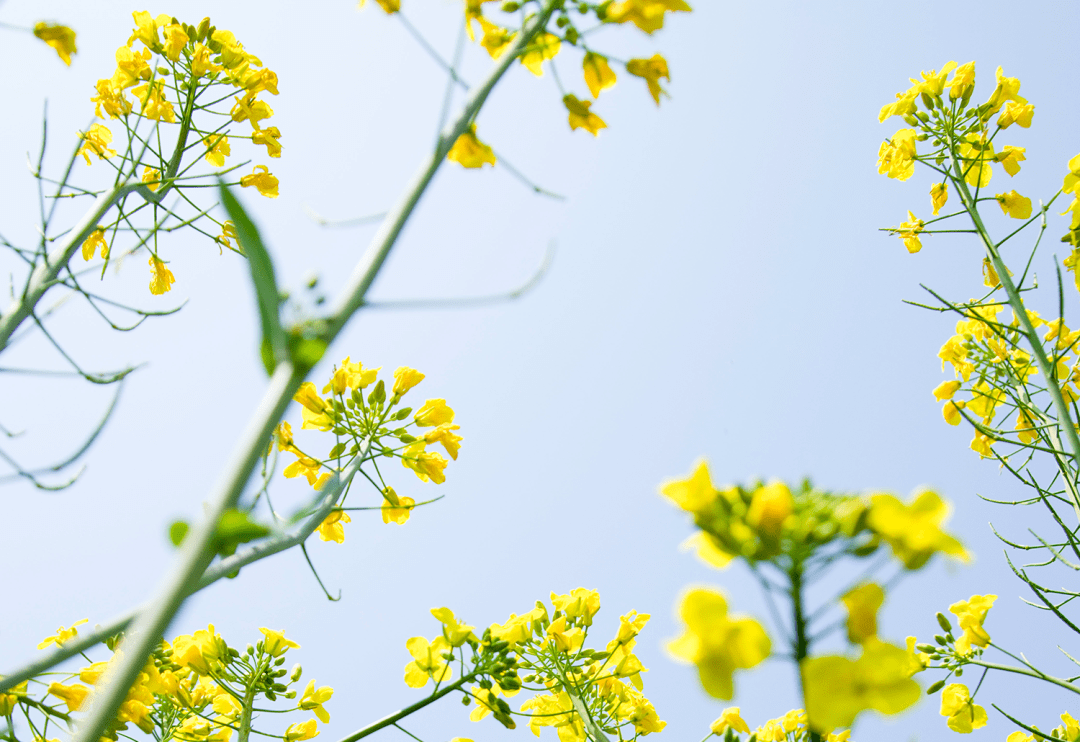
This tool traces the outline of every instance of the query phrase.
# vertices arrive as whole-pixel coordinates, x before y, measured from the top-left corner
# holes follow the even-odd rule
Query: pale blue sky
[[[979,557],[972,567],[933,566],[892,593],[882,615],[882,635],[893,640],[936,632],[933,613],[975,592],[1001,595],[987,625],[994,637],[1067,674],[1008,570],[987,522],[1010,527],[1015,515],[975,497],[1015,497],[1018,487],[967,449],[971,431],[946,427],[929,391],[944,378],[936,354],[955,322],[901,304],[923,298],[920,281],[962,301],[982,290],[975,240],[932,236],[917,256],[877,229],[929,211],[929,173],[902,184],[875,174],[877,144],[897,126],[876,123],[877,110],[921,70],[976,59],[983,98],[998,63],[1037,109],[1033,129],[1009,135],[1029,156],[1011,186],[1034,198],[1050,196],[1079,144],[1076,132],[1075,33],[1080,17],[1075,3],[962,3],[698,3],[691,15],[673,16],[653,38],[629,28],[610,29],[600,48],[617,56],[667,56],[673,94],[657,111],[640,80],[622,79],[594,105],[610,126],[597,138],[569,130],[554,82],[514,68],[478,119],[482,137],[538,183],[569,198],[560,202],[535,196],[503,170],[442,170],[375,285],[374,299],[468,296],[511,289],[525,280],[554,241],[556,258],[541,286],[517,303],[467,310],[370,311],[357,316],[313,376],[321,383],[332,363],[347,355],[373,366],[411,365],[429,374],[419,393],[445,398],[457,411],[466,444],[441,488],[394,470],[399,494],[447,497],[402,528],[356,516],[343,546],[313,542],[310,551],[339,604],[325,601],[298,552],[275,557],[193,598],[175,624],[176,634],[213,622],[239,647],[270,625],[299,642],[306,675],[337,688],[323,739],[335,739],[420,697],[401,682],[407,637],[437,630],[428,608],[446,605],[480,626],[529,609],[535,599],[583,585],[601,591],[603,633],[631,608],[654,615],[638,646],[649,671],[645,687],[674,739],[700,739],[724,705],[705,696],[692,669],[672,663],[661,646],[678,632],[672,609],[684,585],[711,583],[727,591],[734,611],[766,617],[756,586],[742,567],[716,573],[676,549],[691,531],[685,519],[656,494],[657,484],[707,456],[717,483],[775,476],[848,491],[887,490],[906,496],[919,485],[932,485],[956,504],[951,527]],[[195,235],[177,235],[167,250],[178,283],[165,298],[149,298],[141,263],[105,279],[113,292],[159,308],[191,298],[182,312],[125,335],[110,333],[73,304],[56,321],[57,334],[93,369],[143,362],[77,488],[53,495],[11,485],[3,490],[8,619],[0,626],[0,669],[24,661],[45,634],[80,617],[101,622],[145,599],[172,556],[163,534],[171,519],[194,516],[261,393],[265,378],[255,354],[256,320],[244,263]],[[380,212],[395,200],[433,140],[445,78],[396,22],[374,7],[357,13],[350,2],[298,4],[186,2],[146,9],[229,28],[281,78],[274,122],[283,132],[279,200],[243,193],[275,256],[280,281],[297,288],[312,270],[334,294],[375,229],[322,230],[303,213],[305,204],[334,219]],[[56,18],[78,29],[80,52],[69,70],[33,38],[0,30],[5,126],[0,145],[0,231],[11,240],[32,240],[37,205],[24,154],[37,148],[43,98],[48,97],[54,173],[91,116],[92,84],[113,71],[112,51],[128,38],[132,6],[113,2],[9,1],[0,5],[0,20],[21,25]],[[107,402],[108,391],[80,383],[4,376],[1,424],[29,430],[19,448],[35,461],[48,446],[68,451]],[[753,724],[782,713],[796,703],[791,666],[777,659],[736,678],[737,702]],[[1032,682],[992,678],[983,691],[1048,729],[1071,701]],[[938,739],[948,735],[934,698],[898,719],[862,718],[855,739]],[[475,726],[454,702],[407,727],[429,742],[461,736],[487,742],[511,735],[489,719]],[[446,56],[456,38],[459,4],[450,0],[405,0],[405,11]],[[563,84],[583,95],[578,56],[571,50],[556,60]],[[32,342],[5,358],[5,365],[55,364]],[[1014,728],[992,711],[983,739],[1001,739]],[[473,47],[463,69],[477,80],[490,62]],[[299,498],[303,491],[282,480],[277,499]]]

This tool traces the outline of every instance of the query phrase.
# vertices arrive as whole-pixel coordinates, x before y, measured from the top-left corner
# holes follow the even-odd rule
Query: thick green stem
[[[251,723],[253,710],[254,696],[255,698],[254,682],[251,682],[245,693],[238,733],[238,742],[248,742],[251,730]]]
[[[476,674],[468,674],[424,699],[382,719],[344,738],[339,742],[355,742],[403,719],[415,712],[459,689],[467,683],[475,679]]]
[[[804,710],[806,706],[805,686],[802,667],[802,663],[809,655],[811,641],[809,637],[804,600],[804,581],[803,566],[801,562],[795,561],[788,575],[790,584],[790,595],[792,603],[792,621],[794,633],[792,645],[792,654],[796,662],[799,681],[799,693]],[[809,742],[821,742],[821,736],[815,731],[809,730]]]
[[[1011,278],[1007,267],[1001,258],[997,245],[990,236],[982,220],[973,197],[963,176],[963,170],[952,147],[950,147],[950,154],[955,170],[960,176],[952,178],[964,205],[983,243],[990,261],[1007,296],[1015,317],[1028,341],[1040,371],[1046,380],[1046,386],[1058,416],[1057,427],[1063,431],[1072,452],[1073,471],[1063,473],[1069,482],[1076,517],[1080,520],[1080,501],[1075,492],[1076,472],[1080,465],[1080,441],[1067,404],[1056,381],[1052,365],[1028,315],[1022,298]]]

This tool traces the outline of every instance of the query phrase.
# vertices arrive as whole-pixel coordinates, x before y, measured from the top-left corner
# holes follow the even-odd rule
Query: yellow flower
[[[222,225],[222,234],[215,239],[220,243],[230,248],[238,251],[242,253],[242,248],[239,244],[238,234],[234,223],[230,220],[226,220]],[[236,241],[237,245],[234,249],[232,242]]]
[[[376,0],[377,4],[383,9],[386,14],[392,14],[400,11],[401,0]],[[359,0],[357,7],[361,8],[366,4],[366,0]]]
[[[658,107],[661,93],[668,95],[659,84],[660,77],[670,81],[669,70],[666,60],[661,55],[657,54],[649,59],[632,59],[627,62],[626,67],[627,72],[646,80],[649,91]]]
[[[447,159],[458,163],[464,167],[472,169],[480,168],[485,164],[496,165],[496,158],[492,148],[479,140],[476,136],[476,123],[470,125],[469,130],[461,134],[447,154]]]
[[[561,43],[558,37],[548,32],[534,38],[520,58],[520,63],[536,76],[542,76],[542,62],[553,59],[558,53],[561,47]]]
[[[196,43],[192,52],[191,67],[193,75],[197,78],[203,77],[209,73],[216,73],[222,71],[223,68],[219,65],[213,63],[210,59],[213,53],[207,46],[202,43]]]
[[[148,263],[152,270],[152,278],[149,286],[151,294],[158,295],[163,294],[171,290],[171,286],[175,281],[174,275],[164,262],[152,255]]]
[[[904,181],[911,177],[914,171],[914,158],[917,153],[915,137],[916,133],[914,129],[901,129],[896,132],[890,141],[882,142],[879,148],[878,173],[887,175],[887,177]]]
[[[239,184],[243,187],[255,186],[260,194],[269,198],[277,198],[279,195],[279,181],[275,176],[271,174],[266,166],[258,165],[253,168],[253,173],[242,177]]]
[[[131,102],[126,98],[122,89],[113,85],[112,80],[102,79],[95,84],[98,95],[90,99],[95,105],[95,115],[103,119],[102,109],[110,118],[118,118],[131,112],[132,108]]]
[[[940,401],[951,399],[961,386],[961,382],[956,380],[949,380],[941,383],[933,390],[933,394],[936,399]]]
[[[984,187],[988,185],[992,176],[991,163],[997,160],[992,142],[986,139],[985,134],[968,134],[959,148],[959,152],[964,171],[965,180],[969,185],[977,187]]]
[[[323,708],[323,704],[329,700],[333,694],[333,688],[326,686],[315,689],[315,681],[311,680],[308,684],[298,704],[299,709],[313,711],[318,718],[324,723],[328,723],[330,720],[330,714]]]
[[[958,66],[955,61],[949,61],[942,68],[940,72],[933,70],[929,73],[925,72],[921,72],[922,81],[917,81],[911,78],[911,81],[914,85],[911,91],[915,94],[925,93],[932,96],[940,96],[943,92],[947,75]]]
[[[972,652],[971,646],[987,647],[991,638],[982,625],[988,612],[997,598],[997,595],[972,595],[967,601],[959,601],[950,606],[950,611],[957,616],[960,627],[965,633],[955,641],[955,648],[958,654],[966,656]]]
[[[616,75],[609,65],[606,57],[593,52],[587,52],[583,59],[583,69],[584,79],[593,97],[597,98],[600,92],[615,85],[616,81]]]
[[[406,643],[406,647],[413,659],[405,668],[405,682],[409,687],[416,688],[424,687],[430,678],[436,684],[452,678],[452,671],[447,660],[441,655],[451,649],[450,645],[442,635],[430,642],[425,637],[412,637]]]
[[[164,81],[159,79],[142,84],[132,89],[132,94],[140,104],[142,115],[149,119],[174,123],[176,122],[174,107],[164,96]]]
[[[720,717],[713,722],[710,728],[713,734],[720,736],[724,734],[729,728],[739,732],[749,734],[750,732],[748,725],[742,718],[740,714],[740,707],[730,707],[723,710]]]
[[[236,97],[234,106],[230,114],[233,121],[238,122],[249,121],[255,131],[260,130],[259,121],[273,117],[273,111],[265,102],[255,98],[255,93],[248,92],[243,98]]]
[[[66,686],[62,684],[54,682],[49,685],[47,692],[61,699],[67,706],[69,712],[77,712],[89,693],[89,689],[83,685],[77,684]]]
[[[252,136],[252,142],[257,145],[266,145],[268,154],[271,158],[280,158],[282,149],[279,141],[281,134],[277,127],[270,126],[265,129],[254,132]]]
[[[1016,147],[1009,145],[1005,145],[999,153],[995,156],[997,161],[1002,164],[1007,173],[1011,176],[1016,175],[1020,170],[1020,162],[1026,160],[1026,148],[1020,147]]]
[[[393,395],[400,396],[406,393],[418,384],[425,378],[424,374],[414,369],[407,367],[400,367],[395,370],[394,375],[395,382],[392,391]]]
[[[608,7],[605,21],[615,23],[633,22],[639,29],[650,35],[655,31],[663,27],[665,12],[689,12],[693,9],[683,0],[619,0]]]
[[[871,709],[887,714],[896,714],[917,702],[920,696],[920,687],[910,676],[906,651],[902,648],[876,640],[869,640],[863,646],[862,653],[857,661],[841,656],[823,656],[804,660],[801,668],[808,714],[811,727],[821,732],[829,732],[839,727],[849,727],[860,712]]]
[[[429,427],[452,423],[454,418],[454,411],[446,405],[445,399],[429,399],[424,404],[414,415],[414,420],[419,427]]]
[[[327,385],[321,390],[325,395],[332,390],[337,394],[342,394],[348,389],[363,389],[376,380],[381,367],[371,368],[364,368],[361,362],[351,362],[351,356],[347,356],[336,370]]]
[[[746,515],[746,522],[764,536],[774,539],[778,539],[784,521],[791,515],[794,509],[794,500],[789,489],[783,482],[773,481],[754,490],[749,508]]]
[[[473,631],[475,627],[457,619],[451,609],[443,607],[441,608],[431,609],[431,614],[443,624],[443,635],[451,646],[460,647],[469,640],[478,641]]]
[[[1021,84],[1020,79],[1013,77],[1006,77],[1003,72],[1003,68],[999,66],[996,71],[996,87],[987,102],[988,114],[996,113],[1006,102],[1026,103],[1026,99],[1018,95]]]
[[[938,183],[933,185],[930,192],[933,208],[932,215],[937,216],[940,210],[945,204],[948,198],[948,183]]]
[[[981,458],[991,458],[994,456],[992,448],[993,439],[980,432],[976,431],[973,439],[969,447],[977,453],[979,453]]]
[[[595,114],[590,111],[591,101],[581,101],[572,94],[567,94],[563,99],[564,105],[569,112],[569,123],[572,130],[583,128],[596,136],[600,129],[607,128],[606,123]]]
[[[1018,415],[1014,428],[1017,432],[1018,438],[1022,443],[1028,444],[1033,442],[1038,439],[1038,432],[1030,418],[1022,411],[1018,413]]]
[[[984,708],[972,702],[968,688],[964,684],[954,683],[945,686],[942,692],[940,714],[948,718],[947,724],[950,729],[958,733],[966,734],[987,724],[987,715]]]
[[[39,22],[34,25],[33,34],[55,50],[59,57],[68,67],[71,63],[71,55],[77,53],[76,42],[76,33],[70,28],[62,25]]]
[[[846,593],[841,599],[848,613],[847,624],[847,630],[848,640],[854,644],[862,644],[869,639],[876,638],[877,632],[877,613],[883,603],[885,596],[883,589],[875,583],[870,582],[862,585]]]
[[[108,258],[109,247],[106,242],[104,229],[99,227],[92,232],[83,243],[82,248],[82,255],[85,261],[91,260],[96,254],[100,246],[101,254],[102,258]]]
[[[178,62],[181,51],[188,43],[190,39],[188,35],[180,24],[169,23],[162,28],[164,43],[164,55],[170,60],[174,62]]]
[[[948,517],[949,505],[932,491],[926,490],[917,495],[910,504],[906,504],[890,494],[876,494],[871,497],[871,507],[868,516],[868,526],[889,544],[895,557],[903,563],[906,569],[912,570],[921,568],[935,553],[939,552],[965,560],[969,558],[966,551],[958,540],[941,530],[940,526]]]
[[[669,480],[662,484],[659,489],[660,493],[671,500],[679,507],[685,511],[692,513],[697,513],[706,509],[714,500],[716,496],[716,491],[711,481],[706,460],[702,458],[697,461],[693,471],[689,477],[683,480]]]
[[[999,194],[995,197],[1005,214],[1012,218],[1021,219],[1026,219],[1031,216],[1032,208],[1031,198],[1021,196],[1017,191],[1013,190],[1007,193]]]
[[[551,592],[550,599],[554,608],[572,619],[580,618],[580,625],[591,626],[593,616],[600,610],[600,597],[597,591],[579,587],[566,594],[561,595]]]
[[[942,413],[945,420],[949,425],[954,426],[958,425],[962,419],[962,415],[960,411],[967,405],[962,399],[957,401],[948,401],[943,407]]]
[[[912,115],[918,111],[915,101],[917,94],[914,88],[902,93],[896,93],[896,100],[892,103],[884,105],[879,112],[879,123],[883,122],[888,118],[895,116],[901,116]]]
[[[424,434],[423,439],[427,444],[437,443],[441,444],[452,459],[456,460],[460,447],[460,442],[464,438],[451,432],[460,429],[460,426],[445,423],[437,426],[435,429]]]
[[[408,521],[415,503],[415,499],[408,497],[399,497],[392,487],[387,486],[383,491],[382,517],[384,524],[390,523],[403,524]]]
[[[1066,193],[1071,193],[1075,191],[1078,183],[1080,183],[1080,153],[1069,160],[1068,164],[1069,172],[1064,178],[1062,190]]]
[[[771,642],[765,631],[757,621],[747,617],[728,617],[726,599],[719,592],[705,588],[696,588],[685,594],[679,608],[680,615],[686,624],[686,633],[668,644],[668,649],[674,656],[697,665],[700,680],[707,693],[714,697],[729,700],[733,694],[733,674],[736,669],[749,669],[764,660],[771,652]]]
[[[481,45],[489,54],[494,59],[499,58],[510,45],[517,34],[509,32],[508,29],[501,27],[489,22],[486,18],[481,16],[476,19],[480,22],[484,34],[481,40]]]
[[[95,123],[84,133],[80,132],[79,136],[84,142],[77,151],[77,155],[82,155],[89,166],[91,164],[90,153],[96,154],[99,159],[109,158],[117,153],[108,146],[113,138],[111,131],[103,125]]]
[[[225,157],[231,154],[231,147],[227,135],[221,134],[209,136],[203,139],[203,143],[207,148],[207,152],[205,156],[205,160],[216,167],[223,167],[224,163]]]
[[[698,531],[683,542],[680,546],[680,551],[692,551],[703,562],[718,569],[723,569],[728,566],[736,555],[727,551],[720,545],[715,537],[702,531]]]
[[[958,66],[952,79],[945,84],[950,88],[950,98],[955,100],[970,94],[974,87],[975,75],[975,63],[974,61]]]
[[[1034,110],[1034,106],[1031,104],[1009,101],[1005,106],[997,122],[1002,129],[1007,128],[1014,123],[1024,128],[1029,128],[1031,124]]]
[[[152,56],[147,48],[141,54],[126,46],[122,46],[117,49],[114,56],[118,66],[108,83],[118,92],[136,85],[141,80],[148,80],[151,76],[151,71],[148,63]]]
[[[445,480],[444,470],[448,462],[438,453],[425,451],[426,442],[422,439],[407,447],[402,457],[402,462],[405,467],[413,470],[422,481],[430,480],[436,484],[442,484]]]
[[[896,232],[897,236],[902,240],[909,253],[913,254],[919,252],[922,246],[921,241],[918,235],[924,231],[924,224],[923,220],[916,218],[912,211],[908,211],[908,221],[902,222]]]
[[[339,510],[335,510],[328,515],[317,528],[320,539],[327,542],[331,541],[341,544],[344,540],[344,531],[343,524],[351,522],[351,519],[346,512]]]
[[[313,718],[306,721],[290,725],[287,728],[284,737],[285,742],[302,742],[318,736],[319,732],[317,728],[317,723]]]
[[[271,630],[264,627],[259,629],[265,638],[265,651],[272,656],[277,657],[284,655],[287,650],[291,648],[300,648],[300,645],[286,638],[281,631]]]
[[[147,185],[147,188],[152,191],[156,191],[160,184],[161,178],[161,172],[160,170],[148,167],[144,167],[143,173],[140,181]]]
[[[12,688],[6,693],[0,693],[0,717],[12,716],[14,710],[17,706],[20,698],[27,695],[28,681],[23,681]]]

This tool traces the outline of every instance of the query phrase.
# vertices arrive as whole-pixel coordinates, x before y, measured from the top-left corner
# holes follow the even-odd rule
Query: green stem
[[[1080,439],[1073,424],[1069,409],[1063,397],[1044,347],[1038,336],[1021,297],[1001,257],[996,244],[990,236],[981,218],[963,175],[954,147],[950,146],[950,154],[955,170],[961,176],[952,178],[967,211],[983,243],[989,258],[1007,295],[1009,303],[1031,347],[1039,369],[1047,381],[1046,386],[1058,416],[1058,428],[1063,430],[1072,452],[1074,472],[1064,473],[1069,481],[1076,482],[1075,468],[1080,466]],[[1070,487],[1076,517],[1080,520],[1080,501],[1074,487]]]
[[[470,673],[424,699],[382,719],[344,738],[339,742],[355,742],[399,721],[404,718],[455,691],[476,678],[475,673]]]
[[[805,686],[802,668],[802,662],[809,654],[811,640],[809,636],[804,604],[803,564],[799,561],[795,561],[788,575],[790,584],[790,595],[792,602],[792,623],[794,631],[794,640],[792,644],[792,654],[796,663],[799,682],[799,694],[803,701],[803,708],[806,708]],[[809,742],[821,742],[821,736],[815,731],[809,730]]]
[[[254,686],[254,677],[245,692],[238,734],[238,742],[248,742],[251,730],[251,725],[253,705],[255,693]]]

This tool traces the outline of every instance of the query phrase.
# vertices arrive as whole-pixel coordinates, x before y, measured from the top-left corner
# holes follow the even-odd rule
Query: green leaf
[[[279,310],[280,299],[272,262],[257,229],[241,205],[224,184],[219,182],[219,193],[222,203],[235,226],[240,246],[247,257],[256,294],[262,331],[260,354],[270,375],[277,364],[288,359],[289,353],[285,334],[281,326]]]
[[[219,522],[215,534],[215,551],[223,556],[228,556],[234,554],[238,545],[264,537],[270,533],[270,529],[263,525],[251,521],[247,513],[236,509],[230,509],[224,512]]]
[[[189,529],[189,523],[179,520],[174,522],[170,525],[168,533],[170,541],[173,545],[178,547],[186,536]]]

